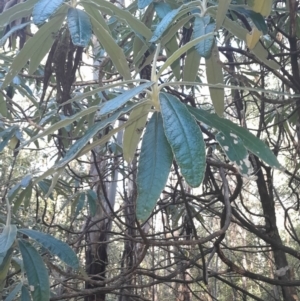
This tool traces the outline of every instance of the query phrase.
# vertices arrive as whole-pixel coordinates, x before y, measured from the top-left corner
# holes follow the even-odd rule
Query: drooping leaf
[[[247,34],[246,39],[246,43],[249,49],[251,50],[256,46],[259,41],[260,38],[262,34],[261,30],[260,32],[256,27],[254,27],[251,32]]]
[[[87,46],[90,40],[92,33],[92,27],[90,19],[86,12],[82,10],[77,9],[73,7],[69,8],[67,16],[68,26],[71,36],[73,44],[76,46],[85,47]]]
[[[131,78],[130,70],[124,53],[123,51],[115,41],[112,37],[110,33],[107,31],[105,29],[93,16],[89,16],[93,27],[93,31],[97,38],[104,48],[111,59],[114,65],[119,72],[124,78],[126,80],[130,80]]]
[[[13,61],[9,71],[7,74],[1,87],[2,89],[8,86],[8,85],[29,60],[33,56],[41,50],[41,46],[46,55],[46,53],[54,42],[54,36],[61,26],[65,15],[60,15],[55,17],[41,27],[38,31],[33,37],[29,39]],[[46,52],[44,47],[45,43],[49,47]]]
[[[123,155],[125,160],[129,163],[131,163],[134,157],[134,155],[144,128],[147,120],[148,113],[151,107],[151,104],[147,103],[146,103],[142,106],[138,107],[132,111],[130,115],[128,120],[130,120],[137,117],[137,116],[141,116],[140,119],[139,119],[127,127],[126,128],[124,132],[123,139]]]
[[[73,250],[69,247],[69,245],[59,240],[48,234],[42,233],[34,230],[26,229],[20,229],[17,231],[28,236],[40,243],[43,247],[47,249],[53,254],[57,256],[64,262],[70,266],[75,269],[79,269],[79,264],[78,259],[76,255]]]
[[[33,142],[38,139],[54,133],[56,131],[62,128],[67,126],[75,121],[80,118],[87,115],[97,111],[99,108],[99,106],[93,106],[83,110],[76,114],[71,117],[66,118],[59,121],[45,129],[44,131],[33,137],[29,140],[22,143],[20,147],[22,147],[28,144]]]
[[[31,198],[32,192],[32,185],[28,185],[17,197],[18,198],[14,201],[13,212],[14,213],[16,213],[21,204],[24,202],[24,207],[27,208],[29,204]]]
[[[206,58],[206,70],[207,80],[209,84],[224,84],[224,80],[222,68],[220,62],[219,56],[219,52],[218,48],[215,44],[212,50],[210,58]],[[210,93],[211,98],[214,106],[215,112],[221,117],[223,116],[224,108],[224,103],[225,103],[224,99],[225,97],[223,88],[219,88],[209,87]]]
[[[160,19],[163,19],[168,13],[172,11],[172,10],[171,6],[167,3],[163,2],[154,2],[154,7],[156,12]]]
[[[15,225],[9,224],[11,225],[5,225],[5,226],[1,234],[0,235],[0,253],[4,253],[8,251],[13,244],[16,238],[17,233],[17,229],[16,225]]]
[[[178,43],[176,37],[176,35],[175,34],[167,44],[166,42],[165,48],[167,55],[167,57],[170,57],[173,53],[177,51],[179,47],[178,48]],[[170,66],[175,76],[176,80],[180,80],[181,70],[180,61],[178,58],[174,63],[170,64],[172,65]]]
[[[187,43],[183,46],[179,48],[176,52],[171,55],[161,67],[158,73],[157,72],[157,76],[160,76],[166,68],[167,68],[174,62],[184,53],[190,49],[198,43],[208,38],[213,37],[213,33],[209,33],[205,35],[197,38]],[[190,16],[187,17],[190,18]]]
[[[132,110],[137,104],[133,105],[130,105],[126,107],[121,109],[113,114],[109,117],[97,123],[90,127],[86,133],[72,145],[63,158],[58,162],[54,165],[55,170],[65,166],[65,165],[76,157],[83,149],[88,143],[90,139],[94,137],[97,133],[108,125],[115,121],[119,116],[128,112]]]
[[[31,301],[31,298],[28,290],[23,284],[21,291],[21,301]]]
[[[214,32],[215,27],[215,23],[210,23],[210,16],[205,16],[203,17],[196,17],[194,22],[193,39],[203,36],[206,34]],[[205,58],[207,58],[210,56],[212,47],[213,47],[214,42],[214,38],[215,37],[211,36],[198,43],[195,47],[200,55],[201,56]]]
[[[267,34],[268,30],[266,23],[262,15],[259,13],[241,6],[232,6],[231,10],[236,11],[250,18],[253,22],[253,23],[257,28],[259,30],[263,32],[263,34]]]
[[[11,261],[13,250],[13,248],[10,248],[7,252],[1,253],[0,254],[0,284],[7,277],[7,273],[8,273]]]
[[[89,3],[81,3],[81,7],[82,5],[84,9],[87,14],[91,17],[92,17],[100,23],[105,30],[109,33],[111,33],[109,27],[106,22],[102,14],[99,10],[95,9],[95,7]]]
[[[250,132],[244,128],[240,127],[229,120],[218,117],[216,114],[211,114],[201,109],[191,107],[187,106],[190,113],[194,115],[196,119],[222,132],[223,131],[230,132],[234,134],[241,139],[245,147],[254,154],[272,167],[281,168],[281,167],[277,159],[273,153],[261,140],[256,137]]]
[[[13,126],[9,128],[8,128],[1,132],[0,133],[0,138],[2,138],[2,142],[0,144],[0,152],[4,151],[2,150],[4,149],[15,134],[18,128],[19,127]]]
[[[187,81],[194,82],[198,73],[199,69],[200,61],[201,57],[198,52],[195,48],[192,48],[187,51],[186,59],[185,57],[185,63],[183,67],[183,81]]]
[[[5,26],[9,24],[13,21],[19,19],[21,19],[30,15],[33,8],[35,4],[38,0],[27,0],[27,1],[20,3],[17,4],[11,7],[0,14],[0,28]]]
[[[254,0],[253,6],[252,7],[253,11],[254,11],[261,14],[263,16],[268,16],[271,12],[272,8],[273,0]]]
[[[231,0],[220,0],[218,3],[217,11],[216,16],[216,27],[215,29],[216,31],[220,29],[226,16],[229,6],[231,2]]]
[[[143,9],[149,5],[150,4],[151,4],[153,0],[138,0],[138,7],[139,9]]]
[[[31,182],[32,178],[32,175],[30,174],[28,174],[19,182],[15,185],[8,191],[8,195],[7,196],[11,202],[14,199],[18,192],[21,188],[25,189]]]
[[[169,174],[173,158],[172,150],[165,136],[161,114],[159,112],[155,112],[152,116],[148,124],[143,138],[139,163],[137,177],[137,186],[138,192],[136,212],[137,218],[142,221],[146,220],[154,208],[157,200],[165,185]]]
[[[42,24],[57,11],[64,2],[64,0],[40,0],[34,5],[32,16],[33,14],[33,20],[34,24],[38,25]]]
[[[160,100],[161,112],[166,136],[170,144],[176,160],[180,168],[180,170],[186,181],[191,187],[197,187],[201,184],[204,174],[206,166],[205,149],[205,144],[203,138],[202,133],[193,116],[189,113],[184,104],[181,103],[177,98],[170,94],[164,93],[160,93]]]
[[[75,212],[74,216],[77,217],[82,210],[85,204],[86,196],[86,194],[84,193],[80,193],[78,199]]]
[[[5,43],[8,38],[14,33],[19,30],[22,29],[30,24],[30,22],[25,22],[27,23],[22,23],[18,25],[13,26],[0,40],[0,47],[2,47]]]
[[[0,93],[0,115],[2,115],[2,117],[7,117],[8,115],[8,113],[6,101],[2,93]]]
[[[22,287],[22,283],[18,283],[10,293],[5,299],[4,301],[13,301],[18,293],[19,293]]]
[[[48,273],[43,261],[43,260],[35,248],[31,244],[24,240],[18,240],[19,246],[23,259],[24,268],[27,276],[29,285],[33,287],[31,294],[33,298],[33,301],[49,301],[50,297],[50,291]]]
[[[91,189],[87,191],[87,198],[89,206],[90,213],[93,217],[96,213],[97,209],[97,200],[98,200],[96,192],[93,190]]]
[[[239,137],[232,133],[224,132],[219,132],[215,137],[218,142],[226,154],[229,160],[236,165],[241,174],[247,177],[251,176],[252,171],[253,172],[251,164],[249,160],[248,159],[248,153],[242,141]]]
[[[180,6],[180,8],[170,11],[161,21],[157,26],[153,34],[153,35],[149,41],[150,42],[154,42],[158,41],[169,26],[173,21],[179,12],[181,8]]]
[[[104,0],[92,0],[96,7],[100,6],[108,9],[113,13],[112,15],[116,16],[118,19],[123,20],[133,29],[133,31],[138,33],[147,39],[148,41],[151,37],[152,33],[150,29],[142,22],[138,19],[133,16],[128,10],[121,9],[112,3],[108,1]]]
[[[153,85],[155,83],[151,82],[147,82],[125,92],[119,95],[113,99],[106,102],[102,106],[99,114],[101,115],[105,115],[111,113],[116,110],[118,109],[135,96],[142,92]]]

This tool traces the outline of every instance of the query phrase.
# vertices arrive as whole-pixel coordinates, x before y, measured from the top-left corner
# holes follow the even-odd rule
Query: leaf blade
[[[48,301],[50,298],[50,286],[49,282],[48,273],[41,257],[35,248],[26,241],[24,240],[18,240],[19,246],[23,258],[24,268],[26,272],[28,280],[29,285],[34,287],[34,289],[31,293],[34,301]]]
[[[175,97],[170,94],[164,93],[160,93],[160,105],[166,137],[170,144],[176,160],[187,183],[192,187],[198,187],[201,183],[203,179],[206,166],[205,153],[205,144],[199,127],[194,119],[183,104]]]
[[[62,4],[63,4],[64,0],[39,0],[35,5],[33,9],[33,20],[34,24],[38,25],[42,24],[53,14],[59,9]]]
[[[68,11],[67,18],[68,26],[71,36],[73,44],[80,47],[86,47],[88,44],[90,40],[92,33],[92,27],[90,19],[87,13],[81,10],[74,8],[70,7]]]
[[[147,126],[145,134],[143,138],[137,177],[137,186],[138,192],[136,214],[138,219],[142,221],[146,220],[154,208],[157,200],[167,181],[173,158],[172,150],[167,140],[164,132],[162,118],[160,113],[155,112],[152,116]]]
[[[0,235],[0,253],[4,253],[8,251],[13,244],[16,238],[17,233],[17,229],[16,225],[12,225],[10,224],[5,226],[1,234]]]
[[[220,131],[224,131],[225,128],[227,132],[231,132],[239,137],[243,142],[244,146],[254,154],[264,161],[269,165],[280,169],[281,167],[277,159],[271,150],[259,139],[252,134],[252,133],[228,120],[219,117],[215,114],[211,114],[205,111],[198,108],[194,108],[187,106],[188,109],[193,116],[198,120]]]

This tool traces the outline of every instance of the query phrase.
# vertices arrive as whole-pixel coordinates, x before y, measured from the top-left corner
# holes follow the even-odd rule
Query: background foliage
[[[275,300],[299,301],[299,241],[300,93],[299,56],[300,24],[297,0],[212,1],[202,0],[184,2],[169,0],[162,2],[139,0],[131,3],[101,0],[66,1],[58,0],[2,1],[0,5],[0,85],[0,139],[1,185],[0,283],[2,300],[98,300]]]

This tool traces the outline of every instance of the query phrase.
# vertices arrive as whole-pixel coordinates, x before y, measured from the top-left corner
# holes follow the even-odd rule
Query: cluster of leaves
[[[5,58],[9,63],[9,70],[3,68],[4,77],[1,88],[3,93],[0,99],[0,113],[5,117],[9,118],[5,97],[10,86],[18,86],[18,75],[25,67],[29,76],[34,74],[51,47],[62,27],[68,28],[73,45],[79,47],[88,47],[93,32],[112,62],[111,69],[122,76],[124,82],[103,86],[79,93],[72,98],[65,101],[63,105],[80,103],[92,96],[118,86],[129,87],[126,91],[104,102],[83,108],[71,116],[67,116],[43,129],[25,132],[30,137],[27,141],[21,136],[19,126],[11,126],[1,122],[1,151],[14,139],[21,143],[16,146],[20,150],[31,143],[38,141],[74,124],[83,124],[90,120],[88,128],[74,143],[68,146],[64,155],[48,170],[36,178],[27,176],[8,192],[8,200],[14,203],[15,211],[25,199],[30,197],[33,186],[52,176],[52,183],[48,186],[47,197],[51,193],[68,164],[73,160],[108,142],[118,131],[125,129],[123,145],[124,158],[131,164],[142,133],[139,129],[147,126],[142,140],[137,179],[138,195],[136,209],[137,219],[144,222],[154,209],[157,200],[167,181],[172,163],[175,159],[186,182],[192,187],[198,187],[203,179],[206,166],[206,153],[203,135],[197,122],[204,124],[216,130],[216,139],[230,161],[236,165],[243,176],[251,176],[252,171],[248,156],[248,150],[273,167],[280,168],[277,159],[267,146],[247,130],[222,117],[224,110],[224,88],[233,86],[225,85],[215,34],[220,28],[224,28],[241,41],[245,42],[256,58],[270,68],[275,69],[280,68],[274,61],[269,60],[267,51],[258,41],[266,29],[264,18],[270,13],[272,1],[254,1],[253,6],[231,4],[231,1],[221,1],[219,5],[207,5],[207,1],[193,1],[182,4],[154,3],[150,1],[138,1],[138,8],[143,9],[150,6],[155,11],[159,20],[153,32],[140,20],[132,15],[129,9],[122,9],[105,0],[73,1],[71,6],[60,0],[28,0],[7,10],[0,15],[0,26],[3,28],[17,19],[32,15],[32,23],[39,27],[37,32],[30,38],[14,58]],[[23,260],[33,300],[49,300],[48,276],[42,259],[34,247],[20,237],[26,235],[34,239],[44,247],[74,268],[78,268],[77,258],[66,245],[53,238],[32,230],[18,229],[10,224],[10,215],[0,237],[1,268],[6,272],[17,240]],[[205,59],[207,78],[211,98],[216,114],[183,104],[178,98],[168,92],[167,88],[178,84],[186,86],[198,85],[197,75],[201,57]],[[125,53],[113,36],[111,28],[116,21],[126,24],[134,35],[132,46],[129,52],[133,53],[133,65],[129,64]],[[191,41],[181,47],[177,44],[176,35],[177,31],[191,21],[194,29]],[[236,12],[253,21],[254,26],[251,33],[228,16]],[[138,72],[153,60],[150,80],[135,79],[132,75],[133,68]],[[116,122],[120,117],[130,114],[127,121],[107,133],[98,139],[97,134]],[[177,81],[159,84],[160,79],[165,76],[163,72],[171,69]],[[2,39],[3,43],[12,34],[22,27],[30,26],[30,22],[10,28]],[[25,286],[19,285],[11,292],[12,298],[21,290],[23,299],[27,298],[28,292]],[[158,69],[157,58],[164,49],[167,54],[167,60]],[[187,52],[184,66],[181,73],[180,57]],[[110,21],[107,23],[100,11],[110,16]],[[39,121],[44,127],[48,124],[47,117]],[[150,53],[143,63],[142,59],[146,50]],[[144,95],[142,100],[137,100],[139,95]],[[29,88],[23,83],[23,90]],[[139,81],[140,85],[132,86]],[[150,119],[146,126],[148,115]]]

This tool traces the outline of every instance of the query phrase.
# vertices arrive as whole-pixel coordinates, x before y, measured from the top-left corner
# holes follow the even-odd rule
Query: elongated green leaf
[[[168,13],[157,26],[153,34],[153,35],[149,41],[150,42],[155,42],[160,39],[163,34],[169,26],[173,21],[179,12],[181,8],[181,7],[177,9],[175,9],[173,10]]]
[[[193,39],[203,36],[206,34],[211,33],[214,31],[215,27],[215,23],[210,23],[210,16],[206,16],[202,17],[196,17],[194,23]],[[215,37],[211,36],[204,40],[199,42],[195,47],[200,55],[201,56],[205,58],[209,58],[211,54],[211,50],[214,42],[214,38]]]
[[[172,39],[165,45],[165,49],[167,54],[167,57],[170,57],[174,52],[178,50],[178,45],[176,37],[176,35],[174,35]],[[173,63],[171,64],[171,68],[175,76],[176,80],[180,80],[180,69],[181,71],[180,60],[178,59]]]
[[[187,51],[186,59],[185,57],[185,63],[183,67],[183,81],[187,81],[194,82],[198,73],[199,69],[200,61],[201,57],[198,52],[195,48],[192,48]]]
[[[13,79],[24,66],[30,58],[34,56],[37,52],[40,57],[39,51],[41,47],[45,45],[49,47],[46,52],[44,46],[43,48],[44,56],[54,42],[54,37],[55,33],[59,30],[64,19],[64,15],[60,15],[55,17],[45,24],[39,30],[33,37],[29,39],[14,60],[11,66],[9,71],[6,76],[1,88],[5,88]]]
[[[257,29],[263,32],[263,34],[267,34],[268,30],[267,26],[263,17],[260,13],[254,12],[254,11],[250,9],[246,9],[245,7],[239,6],[233,6],[232,5],[231,10],[236,11],[250,18],[253,22]]]
[[[155,112],[152,116],[147,126],[145,134],[143,138],[139,163],[137,177],[137,186],[138,192],[136,213],[138,220],[145,221],[155,207],[156,202],[166,183],[170,170],[173,158],[172,150],[165,136],[161,114],[159,112]]]
[[[81,3],[86,13],[91,17],[92,17],[100,23],[105,30],[109,33],[111,33],[110,30],[110,29],[100,11],[96,9],[95,8],[91,3]]]
[[[50,126],[42,132],[35,136],[29,140],[23,143],[22,143],[20,147],[22,147],[38,139],[53,133],[59,129],[67,126],[75,121],[81,117],[82,117],[97,111],[99,108],[99,106],[95,106],[88,108],[76,114],[71,117],[61,120],[54,124]]]
[[[8,191],[8,195],[7,195],[10,201],[12,201],[18,193],[19,189],[24,188],[25,188],[31,183],[32,175],[30,174],[28,174],[19,182],[15,185]]]
[[[17,19],[21,19],[21,18],[29,16],[35,4],[38,0],[28,0],[25,2],[19,3],[11,7],[7,10],[1,13],[0,16],[0,27],[3,27],[7,25],[13,21]]]
[[[27,23],[22,23],[18,25],[12,27],[0,40],[0,46],[3,46],[8,38],[14,33],[19,30],[25,27],[31,23],[29,22],[25,22]]]
[[[4,253],[8,251],[13,244],[16,238],[17,233],[17,229],[16,225],[6,225],[0,235],[0,253]]]
[[[222,25],[229,7],[231,0],[219,0],[218,5],[216,17],[216,31],[219,30]]]
[[[85,134],[73,144],[67,152],[64,158],[63,158],[54,166],[55,170],[59,169],[59,168],[63,167],[77,156],[83,149],[88,143],[90,139],[94,137],[99,131],[106,127],[113,122],[116,121],[119,116],[123,114],[127,113],[133,109],[137,104],[133,104],[121,109],[113,114],[109,117],[91,126]]]
[[[251,51],[255,56],[267,66],[273,69],[279,69],[280,65],[276,62],[274,60],[268,59],[268,51],[260,44],[262,43],[257,43],[257,44]],[[223,26],[235,36],[242,40],[246,42],[246,37],[248,33],[248,31],[237,23],[231,20],[227,17],[226,17],[223,22]],[[207,11],[211,16],[215,18],[216,17],[216,13],[214,9],[208,9]]]
[[[64,262],[70,266],[75,269],[79,269],[79,264],[78,259],[76,255],[72,249],[65,243],[59,240],[48,234],[45,234],[34,230],[26,229],[20,229],[17,231],[28,236],[40,243],[43,247],[47,249],[53,254],[57,256]]]
[[[240,127],[229,120],[218,117],[216,114],[211,114],[203,110],[197,108],[193,108],[187,105],[189,111],[194,115],[196,119],[212,127],[217,129],[219,131],[225,131],[234,134],[242,140],[245,147],[258,157],[264,161],[272,167],[281,168],[281,167],[277,159],[273,153],[261,140],[256,137],[250,132],[244,128]]]
[[[98,200],[96,192],[93,190],[91,189],[87,191],[87,198],[89,206],[90,213],[93,217],[96,213],[97,209],[97,200]]]
[[[18,293],[19,293],[22,287],[22,283],[18,283],[15,287],[5,299],[4,301],[13,301]]]
[[[21,291],[21,301],[31,301],[31,298],[28,290],[23,284]]]
[[[187,183],[192,187],[197,187],[201,184],[204,174],[206,166],[205,151],[205,144],[200,130],[195,120],[182,103],[175,97],[170,94],[164,93],[160,93],[160,100],[161,110],[166,136],[170,144],[176,160]]]
[[[81,10],[74,8],[70,7],[68,11],[67,18],[69,30],[71,35],[72,41],[74,45],[82,47],[86,47],[88,44],[90,40],[92,33],[92,27],[90,19],[87,13]]]
[[[220,63],[218,47],[215,44],[212,50],[211,56],[210,57],[206,59],[206,70],[207,80],[209,84],[224,84],[224,80],[222,68]],[[223,88],[218,88],[210,87],[209,90],[210,90],[210,94],[214,107],[216,113],[221,117],[223,116],[224,110],[224,103],[225,103],[224,99],[225,97]]]
[[[5,101],[4,97],[2,93],[0,93],[0,113],[2,116],[3,117],[7,117],[8,115],[6,100]]]
[[[109,32],[105,30],[105,28],[92,16],[90,16],[91,21],[93,26],[93,29],[94,33],[99,41],[103,46],[116,68],[123,77],[127,80],[131,79],[131,76],[129,66],[128,66],[126,58],[123,51],[119,46],[114,40]]]
[[[249,177],[253,171],[252,168],[250,161],[248,159],[248,153],[242,141],[239,137],[234,134],[226,132],[219,132],[215,137],[218,142],[226,154],[230,161],[236,165],[242,175]]]
[[[13,248],[10,248],[7,252],[1,253],[0,254],[0,284],[6,277],[9,270],[10,265],[13,251]]]
[[[135,96],[142,92],[153,85],[155,83],[151,82],[147,82],[125,92],[126,93],[121,94],[113,99],[106,102],[104,104],[101,108],[100,113],[100,115],[105,115],[111,113],[116,110],[118,109]]]
[[[38,25],[42,24],[58,10],[62,4],[63,4],[64,0],[39,0],[36,4],[33,9],[33,20],[34,24]]]
[[[52,32],[54,33],[50,34],[45,38],[45,39],[43,43],[35,53],[30,59],[28,74],[31,75],[36,71],[39,65],[45,56],[46,56],[54,41],[54,35],[55,31]],[[67,6],[62,6],[58,11],[55,18],[57,18],[57,29],[56,31],[58,31],[65,18],[67,11]]]
[[[163,2],[154,2],[154,7],[156,12],[160,19],[163,19],[171,10],[172,12],[172,10],[171,6],[167,3]]]
[[[29,285],[35,288],[31,292],[34,301],[49,301],[50,297],[50,291],[48,273],[43,261],[41,257],[35,248],[26,241],[24,240],[18,240],[19,246],[23,258],[24,268],[26,272],[28,280]]]
[[[138,7],[139,9],[143,9],[152,3],[153,0],[138,0]]]
[[[14,202],[13,213],[16,213],[21,204],[24,202],[25,206],[26,207],[27,207],[30,201],[32,193],[32,185],[28,185],[19,195],[15,201]]]
[[[184,53],[197,44],[197,43],[210,37],[213,36],[213,33],[209,33],[205,35],[195,39],[187,43],[182,47],[178,49],[175,53],[173,53],[171,57],[169,57],[165,63],[162,66],[159,71],[157,75],[158,77],[161,76],[162,72],[167,68],[174,62]],[[190,18],[190,16],[187,17]]]
[[[151,38],[152,34],[151,30],[142,22],[138,19],[133,16],[129,11],[122,9],[121,9],[112,3],[108,1],[104,0],[92,0],[92,1],[96,6],[97,8],[97,5],[104,7],[110,10],[117,18],[125,21],[133,30],[134,31],[138,33],[144,37],[148,40]],[[82,1],[85,2],[87,1]]]
[[[142,117],[127,127],[126,128],[124,132],[123,139],[123,155],[125,160],[129,163],[131,163],[134,157],[134,155],[144,128],[146,123],[148,114],[142,114],[149,112],[151,105],[152,104],[146,103],[142,106],[138,107],[132,111],[128,120],[130,120],[137,117],[138,116],[142,115]]]

